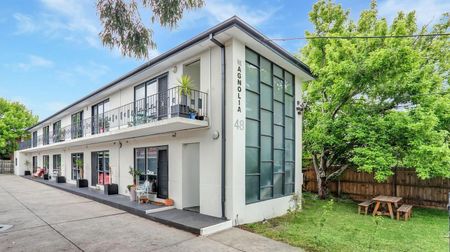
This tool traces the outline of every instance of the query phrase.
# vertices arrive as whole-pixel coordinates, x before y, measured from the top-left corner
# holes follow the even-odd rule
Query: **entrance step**
[[[131,202],[128,196],[118,194],[116,195],[105,195],[103,191],[90,188],[78,188],[75,184],[65,183],[61,184],[51,180],[45,180],[38,178],[33,178],[30,176],[21,176],[27,179],[53,187],[80,196],[117,208],[138,216],[149,219],[154,221],[199,235],[207,235],[227,229],[232,228],[232,221],[195,212],[177,209],[172,206],[158,206],[150,204],[140,204],[136,202]]]

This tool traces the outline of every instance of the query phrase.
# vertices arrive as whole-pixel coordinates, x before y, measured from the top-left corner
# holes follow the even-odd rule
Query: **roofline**
[[[272,49],[281,56],[286,59],[309,75],[314,78],[314,76],[308,66],[296,58],[287,51],[270,40],[260,32],[255,29],[238,17],[234,16],[230,18],[183,43],[156,57],[144,64],[121,76],[115,80],[74,102],[26,129],[29,130],[58,115],[69,109],[79,103],[84,101],[93,96],[109,88],[114,86],[120,82],[150,67],[187,48],[204,40],[209,39],[210,34],[216,34],[224,31],[232,27],[237,27],[246,32],[256,40]]]

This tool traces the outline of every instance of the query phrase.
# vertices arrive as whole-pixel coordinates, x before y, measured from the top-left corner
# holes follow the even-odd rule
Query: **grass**
[[[283,216],[266,221],[243,226],[242,228],[304,249],[308,251],[434,251],[449,251],[448,234],[448,213],[443,210],[419,208],[415,206],[412,218],[408,222],[392,220],[387,217],[377,217],[357,215],[357,203],[347,200],[333,199],[333,203],[317,199],[313,194],[304,194],[303,210],[289,213]]]

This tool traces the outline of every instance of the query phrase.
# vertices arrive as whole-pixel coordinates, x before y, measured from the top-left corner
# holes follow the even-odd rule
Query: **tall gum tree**
[[[393,169],[400,166],[414,169],[420,178],[424,179],[438,176],[450,178],[450,154],[449,143],[450,121],[450,97],[448,84],[450,51],[449,38],[444,36],[425,37],[358,39],[310,39],[307,44],[301,51],[301,59],[308,64],[316,76],[315,80],[303,84],[304,98],[308,105],[304,118],[304,156],[310,157],[317,176],[319,197],[324,198],[328,195],[328,182],[339,176],[349,167],[353,166],[361,171],[373,173],[377,181],[383,181],[393,174]],[[372,1],[370,8],[361,12],[358,21],[352,21],[347,10],[329,0],[321,0],[314,4],[309,16],[314,28],[313,32],[306,32],[306,36],[367,36],[406,35],[449,32],[449,13],[444,13],[439,22],[433,26],[418,27],[414,12],[407,13],[399,12],[391,24],[378,16],[376,1]]]

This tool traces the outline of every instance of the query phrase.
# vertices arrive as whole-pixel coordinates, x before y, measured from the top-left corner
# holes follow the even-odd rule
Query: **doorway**
[[[110,174],[109,155],[109,151],[99,151],[97,152],[92,152],[91,159],[92,159],[92,163],[91,168],[92,166],[91,177],[91,186],[110,184]]]
[[[199,143],[190,143],[188,144],[183,144],[182,151],[182,205],[183,209],[191,211],[200,212],[200,188],[199,159]]]
[[[151,183],[152,187],[150,191],[157,194],[157,198],[167,199],[169,196],[169,184],[168,179],[169,175],[168,166],[168,146],[159,146],[157,147],[151,147],[135,148],[134,157],[135,159],[134,164],[135,168],[140,171],[140,175],[137,179],[137,183],[140,185],[144,184],[146,180]]]
[[[37,171],[37,156],[33,156],[32,159],[32,169],[33,173],[36,173]]]
[[[168,77],[166,74],[165,76],[158,78],[158,118],[159,120],[167,117],[168,111],[167,107],[168,99]]]

